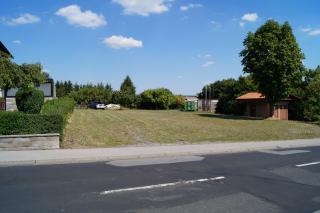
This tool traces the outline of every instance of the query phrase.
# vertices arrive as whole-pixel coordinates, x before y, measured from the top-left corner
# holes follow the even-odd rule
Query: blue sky
[[[139,92],[148,88],[167,87],[177,94],[197,94],[204,84],[225,78],[241,76],[242,72],[241,60],[238,55],[242,48],[242,42],[248,32],[253,31],[267,20],[271,18],[280,22],[289,21],[293,29],[300,46],[306,57],[304,64],[310,68],[315,68],[320,62],[320,17],[317,0],[302,1],[298,0],[267,0],[263,1],[243,0],[227,0],[223,1],[209,0],[71,0],[58,1],[53,0],[11,0],[2,2],[0,9],[0,40],[4,43],[14,56],[17,63],[29,63],[40,62],[55,80],[69,80],[80,83],[93,82],[111,83],[114,89],[118,89],[124,77],[130,75]]]

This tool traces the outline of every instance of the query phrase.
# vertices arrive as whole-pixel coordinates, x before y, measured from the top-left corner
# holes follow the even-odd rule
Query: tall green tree
[[[132,81],[129,76],[126,76],[126,77],[120,87],[120,92],[121,93],[117,94],[118,98],[118,100],[120,103],[122,105],[126,107],[134,107],[136,98],[136,89]]]
[[[15,86],[22,87],[33,87],[38,84],[43,83],[46,81],[48,76],[46,72],[45,74],[43,71],[42,65],[39,63],[31,64],[27,64],[25,63],[19,66],[21,73],[23,79],[22,80],[19,85],[17,85]]]
[[[303,115],[305,120],[312,121],[317,121],[320,125],[320,70],[318,65],[318,68],[313,71],[312,70],[308,70],[306,81],[306,85],[303,89],[304,96],[303,99],[302,103],[303,107]]]
[[[258,90],[265,95],[267,100],[271,106],[278,101],[288,96],[291,89],[301,82],[303,71],[303,66],[302,61],[304,57],[288,22],[286,22],[282,25],[275,21],[270,20],[257,29],[255,33],[249,32],[243,43],[244,48],[239,55],[243,57],[242,62],[244,66],[243,71],[252,75],[253,80],[257,83]]]
[[[5,92],[11,88],[16,87],[19,85],[22,79],[21,71],[20,70],[18,65],[10,60],[10,58],[4,57],[0,57],[0,88],[4,90]]]
[[[135,86],[134,86],[132,81],[130,77],[128,76],[126,76],[126,77],[122,83],[120,87],[120,91],[122,92],[126,92],[126,93],[134,95],[136,94],[136,90]]]

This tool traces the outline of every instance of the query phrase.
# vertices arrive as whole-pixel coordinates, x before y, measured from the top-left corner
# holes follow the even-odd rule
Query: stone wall
[[[35,134],[33,135],[0,135],[0,151],[7,150],[36,150],[59,149],[60,147],[59,138],[59,134]]]
[[[14,98],[6,98],[6,111],[16,111],[18,110],[16,104],[16,99]]]

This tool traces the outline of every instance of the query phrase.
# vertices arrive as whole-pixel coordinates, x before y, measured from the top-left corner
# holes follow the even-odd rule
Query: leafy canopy
[[[288,22],[286,22],[282,25],[275,21],[269,20],[254,33],[250,32],[247,36],[243,43],[244,48],[239,55],[243,57],[242,61],[244,72],[251,74],[253,79],[257,84],[259,91],[265,95],[269,103],[272,104],[288,96],[291,89],[292,88],[301,81],[303,69],[302,61],[304,56],[300,49],[290,26]]]
[[[7,90],[11,88],[15,87],[21,82],[22,78],[22,76],[18,65],[10,60],[10,58],[4,57],[0,57],[0,88]]]

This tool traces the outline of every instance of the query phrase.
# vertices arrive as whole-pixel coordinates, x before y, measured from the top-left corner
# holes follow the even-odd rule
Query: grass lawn
[[[66,148],[97,147],[106,147],[126,145],[157,143],[186,143],[228,141],[254,141],[269,140],[311,138],[320,137],[320,127],[315,125],[291,121],[259,120],[253,120],[236,117],[224,117],[206,113],[171,111],[133,110],[108,111],[84,110],[75,110],[67,125],[63,145]]]

